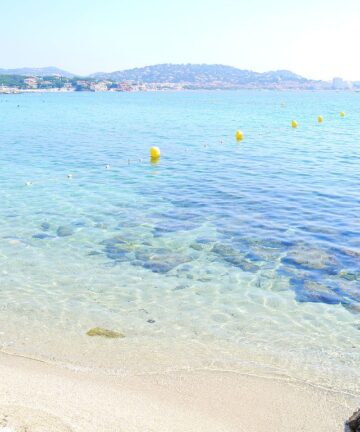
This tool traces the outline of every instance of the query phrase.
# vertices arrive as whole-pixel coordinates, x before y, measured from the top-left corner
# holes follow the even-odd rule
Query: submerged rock
[[[340,248],[340,252],[345,255],[350,257],[360,259],[360,251],[355,250],[351,249],[342,248],[341,250]]]
[[[191,243],[190,246],[193,250],[200,251],[210,252],[215,243],[214,241],[206,239],[200,238],[202,239],[196,239],[196,241]]]
[[[269,237],[259,240],[250,241],[250,243],[259,247],[268,249],[277,250],[282,250],[286,248],[288,248],[294,244],[289,240],[284,239],[282,240],[275,238],[271,238]]]
[[[59,226],[57,230],[57,235],[60,237],[64,237],[73,235],[73,231],[74,232],[72,228],[65,226]]]
[[[212,238],[206,237],[200,237],[196,239],[196,241],[198,244],[207,245],[215,242],[216,240]]]
[[[335,274],[336,270],[337,262],[335,258],[325,251],[320,249],[314,248],[308,248],[304,246],[300,246],[302,247],[297,247],[290,250],[286,257],[283,258],[282,261],[284,263],[302,267],[306,269],[317,270],[325,270],[331,274]]]
[[[359,282],[352,280],[348,280],[345,279],[337,281],[337,292],[339,292],[344,299],[344,303],[347,303],[355,301],[360,303],[360,286]]]
[[[345,270],[341,270],[343,271],[340,271],[339,276],[340,278],[345,279],[349,281],[360,281],[360,273],[353,272]]]
[[[353,414],[348,420],[346,423],[346,424],[348,428],[349,432],[360,432],[360,409],[357,410],[357,411],[353,413]]]
[[[124,244],[120,244],[118,245],[107,245],[105,248],[105,252],[108,258],[118,261],[122,261],[126,260],[126,255],[133,251],[136,248],[132,245]]]
[[[99,244],[106,246],[110,246],[117,245],[115,246],[123,245],[127,245],[134,244],[131,242],[123,236],[121,235],[117,235],[115,236],[104,240]]]
[[[171,249],[165,248],[151,248],[145,247],[137,250],[135,254],[137,262],[145,268],[150,270],[156,273],[166,273],[182,264],[188,263],[191,259],[187,256],[179,252],[175,252]]]
[[[32,238],[39,239],[45,239],[52,238],[52,236],[48,234],[44,233],[39,233],[34,235],[33,234]]]
[[[191,261],[190,257],[181,252],[168,247],[155,247],[153,243],[146,241],[140,243],[136,241],[127,241],[123,236],[119,235],[101,242],[101,244],[105,246],[104,251],[107,257],[116,262],[121,262],[128,261],[135,266],[141,266],[156,273],[166,273],[180,265]]]
[[[259,266],[251,262],[250,260],[246,259],[244,255],[238,252],[235,248],[227,244],[217,243],[212,247],[212,252],[219,256],[226,262],[232,265],[240,268],[244,271],[249,272],[255,272],[259,270]]]
[[[167,273],[182,263],[182,261],[180,262],[176,261],[176,259],[173,259],[169,257],[166,259],[164,259],[160,257],[153,257],[147,261],[143,262],[142,266],[145,268],[150,270],[155,273]]]
[[[342,302],[342,298],[335,292],[331,288],[317,282],[309,280],[303,281],[295,281],[296,291],[296,300],[300,302],[310,302],[332,304],[338,304]]]
[[[42,227],[40,228],[44,231],[48,231],[50,228],[50,224],[47,222],[43,222],[40,227]]]
[[[244,271],[254,273],[258,271],[260,267],[250,261],[245,259],[240,263],[239,262],[238,267],[242,269]]]
[[[91,256],[96,256],[101,255],[101,252],[94,250],[92,251],[91,251],[86,255]]]
[[[101,336],[107,338],[123,338],[126,336],[125,335],[119,332],[99,327],[94,327],[96,328],[91,328],[86,334],[89,336],[93,337],[94,336]]]
[[[100,243],[100,244],[105,246],[104,251],[107,257],[113,260],[118,262],[125,261],[128,259],[127,255],[134,251],[140,246],[136,243],[127,241],[124,237],[119,235],[105,240]]]
[[[85,220],[77,220],[73,222],[73,225],[77,227],[85,227],[87,224]]]
[[[202,251],[204,248],[205,247],[201,244],[196,243],[192,243],[191,245],[190,243],[190,248],[191,248],[197,251]]]

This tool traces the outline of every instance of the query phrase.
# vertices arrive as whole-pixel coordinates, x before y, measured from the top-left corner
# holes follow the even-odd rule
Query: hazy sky
[[[111,71],[160,63],[220,63],[258,71],[288,69],[310,78],[329,79],[335,76],[360,80],[360,59],[358,45],[360,41],[360,0],[176,0],[14,0],[8,1],[0,0],[1,10],[0,39],[0,67],[7,68],[30,66],[56,66],[77,73],[85,74],[98,71]]]

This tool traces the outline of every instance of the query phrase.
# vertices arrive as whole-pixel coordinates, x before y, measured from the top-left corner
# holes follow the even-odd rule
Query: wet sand
[[[40,361],[0,352],[0,432],[15,432],[88,432],[92,431],[121,432],[277,432],[285,431],[326,432],[344,431],[344,421],[360,404],[360,395],[342,393],[283,378],[268,377],[214,370],[202,370],[126,376],[110,376],[92,372],[76,371]]]

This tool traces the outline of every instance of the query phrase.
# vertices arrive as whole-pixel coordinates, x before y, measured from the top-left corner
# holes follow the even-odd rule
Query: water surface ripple
[[[100,326],[121,330],[127,337],[121,341],[121,350],[140,353],[148,367],[186,367],[216,364],[227,367],[240,361],[236,349],[250,349],[283,371],[299,368],[305,378],[315,373],[347,388],[357,389],[360,333],[360,193],[360,94],[351,93],[230,91],[226,92],[47,94],[0,95],[0,222],[0,345],[4,349],[92,367],[103,354],[100,364],[119,371],[127,363],[114,345],[86,337],[89,327]],[[151,165],[147,153],[152,144],[161,147],[162,161]],[[246,136],[242,143],[235,143],[234,132],[240,127]],[[167,363],[162,352],[176,352]],[[290,126],[292,118],[300,125],[295,131]],[[323,125],[316,122],[319,114],[325,116]],[[338,115],[342,109],[348,113],[344,119]]]

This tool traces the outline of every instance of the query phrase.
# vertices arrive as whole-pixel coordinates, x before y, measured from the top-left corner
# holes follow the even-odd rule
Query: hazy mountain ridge
[[[49,76],[59,75],[61,76],[70,78],[74,77],[74,74],[56,67],[49,67],[33,68],[29,67],[9,69],[0,69],[0,75],[11,75],[32,76],[40,76],[38,77]]]
[[[108,73],[101,72],[90,75],[94,79],[107,79],[117,81],[133,81],[147,83],[165,82],[172,83],[184,83],[195,84],[215,82],[237,85],[243,85],[253,83],[280,83],[286,81],[304,83],[313,81],[286,70],[272,71],[264,73],[238,69],[234,67],[217,64],[212,65],[202,64],[161,64],[157,65],[142,67]]]
[[[0,69],[0,85],[21,88],[61,88],[65,87],[84,90],[91,89],[95,91],[105,91],[105,88],[119,91],[152,90],[221,89],[275,89],[284,90],[288,89],[311,90],[351,90],[360,91],[360,82],[353,82],[345,81],[340,78],[335,78],[331,81],[311,80],[287,70],[280,70],[265,72],[256,72],[219,64],[159,64],[149,66],[111,72],[100,72],[82,77],[55,67],[8,69]],[[38,82],[34,84],[30,82],[26,83],[24,78],[36,77]]]

